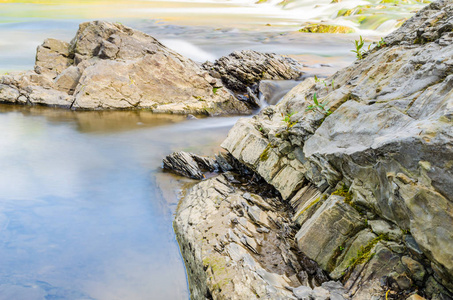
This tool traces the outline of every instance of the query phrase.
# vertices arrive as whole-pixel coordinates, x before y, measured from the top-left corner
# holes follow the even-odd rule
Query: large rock
[[[35,70],[28,72],[0,77],[1,90],[0,95],[0,102],[35,104],[69,107],[76,109],[149,109],[154,112],[207,114],[214,115],[230,113],[239,114],[250,113],[249,108],[242,102],[238,100],[222,85],[221,81],[213,77],[194,62],[169,49],[150,36],[117,23],[95,21],[81,24],[75,37],[69,44],[55,39],[47,39],[37,50]]]
[[[299,233],[306,238],[301,247],[336,277],[340,277],[347,283],[348,276],[360,278],[366,277],[369,283],[358,286],[347,284],[350,294],[360,300],[368,293],[381,297],[385,291],[379,283],[382,278],[392,278],[388,286],[393,289],[408,290],[417,284],[419,289],[428,289],[427,283],[420,283],[420,275],[400,269],[394,275],[392,270],[402,255],[411,255],[434,273],[436,281],[453,291],[453,125],[453,36],[452,32],[453,5],[451,1],[437,1],[423,9],[397,31],[385,38],[387,46],[372,49],[364,58],[326,79],[326,85],[307,79],[288,93],[277,106],[266,108],[254,119],[242,119],[235,125],[222,145],[236,158],[261,176],[292,203],[304,198],[298,193],[309,182],[327,197],[334,191],[339,195],[349,198],[347,202],[364,216],[373,221],[370,228],[378,240],[374,240],[370,234],[351,232],[337,250],[357,249],[345,255],[329,251],[330,264],[325,263],[325,255],[317,254],[328,249],[311,249],[310,241],[314,247],[324,246],[322,235],[336,227],[330,227],[325,210],[327,204],[321,197],[304,201],[299,208],[298,222],[307,233]],[[392,265],[378,264],[375,259],[367,259],[356,265],[348,265],[345,260],[363,247],[373,257],[383,257],[392,261]],[[315,92],[320,103],[326,104],[325,108],[311,108]],[[318,236],[309,229],[322,228],[326,226]],[[410,238],[402,238],[402,231]],[[352,222],[358,222],[344,214]]]
[[[270,53],[262,53],[251,50],[244,50],[242,51],[236,51],[227,56],[222,57],[213,63],[207,61],[203,66],[213,77],[221,79],[224,85],[231,90],[242,99],[250,102],[257,106],[259,105],[257,98],[258,94],[260,81],[265,80],[286,80],[297,79],[302,76],[302,65],[293,59],[288,57],[283,56]]]
[[[174,226],[177,237],[187,269],[192,299],[297,299],[290,288],[308,284],[320,285],[327,279],[315,263],[306,258],[301,258],[290,241],[295,229],[289,226],[290,221],[280,199],[263,197],[257,194],[240,191],[231,184],[223,174],[201,182],[188,191],[178,206]]]

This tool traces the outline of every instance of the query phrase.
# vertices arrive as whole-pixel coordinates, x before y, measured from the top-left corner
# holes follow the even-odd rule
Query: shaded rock
[[[211,76],[221,79],[224,85],[235,93],[242,95],[253,94],[252,98],[256,100],[258,83],[262,80],[287,80],[299,78],[302,74],[302,66],[293,59],[279,55],[268,53],[262,53],[251,50],[245,50],[241,51],[236,51],[227,56],[221,57],[213,63],[206,62],[202,67],[209,72]],[[251,88],[248,93],[247,88]]]
[[[422,264],[411,258],[407,256],[402,256],[401,260],[403,264],[407,269],[412,278],[416,281],[423,282],[425,277],[426,273],[425,269]]]
[[[201,179],[205,178],[203,171],[214,171],[219,169],[218,165],[214,159],[207,157],[203,157],[192,153],[184,152],[175,152],[163,159],[163,165],[164,169],[171,170],[183,176],[195,179]]]

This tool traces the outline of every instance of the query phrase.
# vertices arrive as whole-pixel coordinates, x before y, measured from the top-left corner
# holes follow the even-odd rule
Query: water
[[[2,260],[0,271],[0,300],[69,299],[189,299],[184,267],[172,228],[173,215],[181,188],[194,182],[161,171],[161,159],[170,152],[182,150],[212,155],[238,117],[187,120],[182,116],[154,115],[147,112],[76,112],[54,109],[0,105],[0,256]],[[320,76],[329,75],[354,60],[351,42],[357,35],[317,35],[303,34],[296,31],[305,20],[331,19],[334,10],[372,1],[344,0],[339,4],[329,5],[330,0],[308,1],[286,1],[284,6],[273,0],[257,5],[255,0],[155,1],[7,1],[0,2],[0,71],[4,72],[31,69],[34,63],[35,48],[48,36],[69,41],[74,35],[80,22],[95,19],[118,21],[146,32],[161,40],[168,46],[197,61],[213,60],[234,50],[251,49],[291,55],[306,65],[305,72]],[[359,29],[370,36],[381,34],[380,30]]]

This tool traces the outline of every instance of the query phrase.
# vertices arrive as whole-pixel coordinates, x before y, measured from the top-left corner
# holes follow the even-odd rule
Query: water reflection
[[[209,153],[218,150],[218,145],[237,118],[202,119],[186,121],[180,116],[153,115],[145,112],[77,112],[35,107],[23,108],[1,105],[0,110],[0,227],[0,254],[3,263],[0,272],[0,299],[188,299],[184,268],[171,226],[173,212],[176,206],[176,196],[182,185],[190,181],[160,171],[162,157],[172,151],[181,149]]]

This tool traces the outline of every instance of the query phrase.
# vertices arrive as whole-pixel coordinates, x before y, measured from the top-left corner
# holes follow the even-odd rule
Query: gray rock
[[[337,196],[330,196],[309,220],[304,223],[296,236],[296,239],[299,249],[310,258],[316,261],[324,270],[331,271],[331,261],[336,257],[338,249],[344,244],[349,237],[354,235],[365,227],[365,226],[358,212],[349,205],[343,202],[343,197]]]
[[[401,260],[403,264],[407,269],[412,278],[416,281],[423,282],[425,277],[426,273],[425,269],[422,264],[411,258],[407,256],[402,256]]]
[[[402,237],[402,231],[398,227],[394,226],[383,220],[372,220],[368,221],[368,223],[371,227],[372,231],[378,235],[384,235],[388,237],[388,238],[392,240],[401,241]]]
[[[196,63],[167,48],[150,36],[117,23],[94,21],[80,24],[79,29],[70,44],[50,38],[37,48],[35,71],[24,74],[8,84],[12,89],[22,89],[26,92],[25,96],[31,100],[26,103],[69,107],[76,109],[150,109],[154,112],[168,113],[217,115],[233,113],[238,114],[247,114],[251,112],[247,106],[237,99]],[[48,92],[41,92],[39,96],[28,95],[27,90],[38,90],[44,87]],[[12,97],[0,95],[0,102],[16,102]],[[58,96],[59,101],[55,100],[56,91],[65,93],[67,96]],[[3,78],[0,82],[6,82]]]
[[[430,4],[398,30],[385,38],[389,46],[373,49],[363,59],[327,78],[326,82],[335,81],[335,88],[328,89],[312,80],[305,80],[289,92],[278,105],[269,108],[252,120],[241,120],[232,129],[222,146],[241,162],[260,175],[280,192],[284,199],[290,199],[309,182],[321,192],[332,193],[340,181],[348,185],[354,209],[374,212],[369,216],[389,221],[390,228],[380,221],[369,223],[378,234],[385,234],[398,243],[401,239],[401,231],[411,233],[414,242],[403,240],[412,255],[425,256],[435,264],[439,281],[447,287],[453,279],[453,129],[451,125],[453,118],[453,41],[452,31],[453,3],[441,0]],[[338,266],[331,246],[344,247],[339,241],[347,243],[357,232],[352,231],[347,237],[330,234],[332,229],[323,220],[329,219],[321,212],[327,203],[314,208],[309,219],[302,217],[302,229],[308,229],[309,224],[317,224],[323,234],[307,239],[317,241],[312,244],[298,241],[300,249],[329,271]],[[332,113],[328,116],[319,109],[306,110],[312,103],[314,92]],[[405,251],[404,247],[388,243],[394,252],[386,248],[396,258]],[[290,160],[285,147],[278,148],[286,142],[295,147]],[[368,287],[374,290],[377,278],[373,277]],[[291,114],[290,125],[283,117]],[[366,290],[362,289],[358,295],[366,295]],[[319,255],[326,250],[329,255]],[[375,272],[382,275],[387,276],[384,272]],[[328,260],[334,265],[328,267]]]
[[[221,174],[220,176],[200,182],[189,190],[178,206],[174,226],[176,234],[186,266],[189,280],[192,300],[205,299],[210,295],[214,299],[297,299],[286,287],[292,285],[300,285],[300,282],[293,282],[285,274],[295,274],[293,268],[283,261],[282,254],[289,259],[295,254],[291,254],[290,245],[286,245],[266,242],[260,246],[258,242],[258,227],[247,214],[242,215],[236,208],[246,201],[228,182]],[[273,229],[267,235],[269,240],[281,233]],[[290,264],[297,269],[302,269],[296,258]],[[238,219],[236,223],[231,222],[232,218]],[[246,235],[254,232],[255,236]]]
[[[262,53],[251,50],[244,50],[242,51],[236,51],[227,56],[221,57],[213,63],[207,63],[202,66],[211,73],[213,77],[221,79],[224,85],[235,93],[246,94],[248,88],[258,83],[262,80],[286,80],[299,78],[302,74],[302,66],[294,60],[290,58],[270,53]]]
[[[310,287],[306,286],[299,286],[301,287],[294,288],[293,291],[294,295],[298,298],[296,299],[305,300],[309,300],[313,299],[312,293],[313,295],[313,291]]]
[[[164,169],[171,170],[183,176],[195,179],[201,179],[205,178],[203,171],[214,171],[218,169],[218,165],[214,159],[207,157],[203,157],[192,153],[184,152],[175,152],[163,159],[163,165]]]

